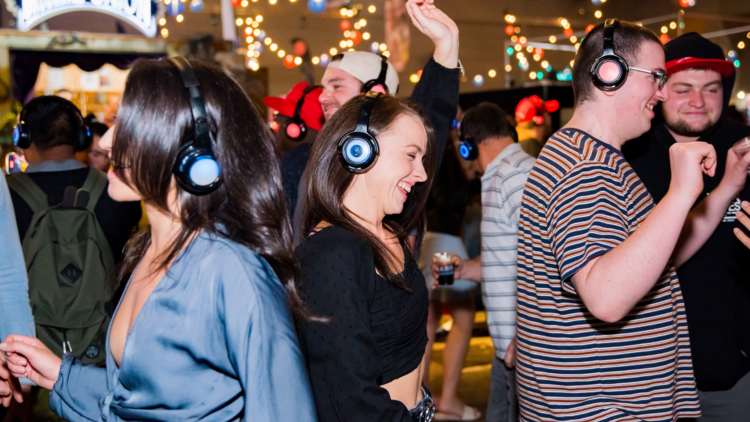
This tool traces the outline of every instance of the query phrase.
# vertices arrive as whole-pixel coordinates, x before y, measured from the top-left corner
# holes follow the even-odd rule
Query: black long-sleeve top
[[[426,332],[428,297],[424,279],[415,261],[407,253],[403,277],[411,292],[398,288],[376,274],[372,249],[364,239],[345,229],[334,226],[330,226],[311,236],[295,250],[302,269],[300,289],[303,298],[314,315],[330,319],[324,322],[310,322],[298,328],[301,347],[306,359],[319,421],[413,421],[404,403],[390,399],[388,391],[381,386],[414,371],[420,364],[428,340]]]
[[[398,288],[376,274],[372,249],[365,240],[342,228],[328,227],[303,240],[295,251],[301,267],[300,290],[313,315],[331,318],[329,322],[312,322],[299,327],[300,343],[306,358],[318,415],[320,422],[337,421],[413,421],[404,403],[392,399],[382,385],[411,373],[421,362],[427,342],[428,295],[424,278],[413,258],[405,252],[404,281],[411,291]],[[415,88],[411,99],[427,111],[435,132],[438,164],[442,159],[450,130],[458,107],[459,69],[446,69],[431,58],[423,70],[422,79]]]

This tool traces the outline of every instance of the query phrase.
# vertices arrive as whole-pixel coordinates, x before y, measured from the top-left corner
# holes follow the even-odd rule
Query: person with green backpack
[[[38,339],[59,356],[69,351],[86,364],[103,365],[106,333],[111,317],[108,309],[116,291],[115,271],[125,243],[132,234],[141,214],[139,202],[116,202],[107,194],[108,181],[104,172],[86,167],[75,159],[75,152],[87,149],[91,142],[91,136],[77,107],[68,100],[54,96],[42,96],[32,100],[21,110],[19,122],[14,132],[14,142],[23,150],[29,165],[26,171],[9,177],[8,181],[28,276],[29,297]],[[41,391],[34,408],[34,415],[51,413],[47,407],[46,391]]]

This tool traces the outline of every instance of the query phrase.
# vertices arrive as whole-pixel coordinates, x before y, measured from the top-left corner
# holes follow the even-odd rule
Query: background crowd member
[[[671,182],[669,148],[676,143],[702,141],[711,144],[717,152],[716,177],[705,177],[699,203],[693,210],[702,223],[703,236],[709,240],[694,256],[677,270],[685,302],[694,370],[702,412],[701,421],[745,421],[750,413],[750,360],[747,356],[750,348],[750,293],[747,276],[750,272],[750,253],[733,234],[733,229],[739,226],[734,215],[742,200],[750,200],[750,187],[745,186],[747,166],[737,165],[738,158],[731,148],[736,141],[750,135],[750,127],[724,119],[735,79],[735,66],[725,59],[721,47],[695,33],[687,33],[673,40],[665,45],[668,99],[662,103],[650,130],[642,136],[625,144],[623,153],[656,202],[664,198]]]
[[[442,286],[437,290],[430,289],[436,279],[432,277],[431,258],[435,253],[450,252],[467,259],[467,252],[461,237],[468,202],[471,198],[472,191],[460,163],[454,143],[449,140],[446,144],[443,160],[435,177],[425,208],[427,231],[419,258],[419,267],[425,278],[430,299],[427,331],[429,340],[425,352],[423,380],[425,384],[430,387],[429,378],[433,347],[444,308],[448,309],[452,318],[452,324],[446,340],[443,355],[443,383],[440,397],[435,399],[439,414],[443,413],[467,420],[475,420],[482,414],[476,409],[465,405],[456,394],[473,329],[475,313],[475,283],[457,278],[452,286]]]
[[[535,160],[513,139],[513,128],[503,111],[497,105],[484,102],[466,111],[461,122],[462,140],[473,139],[478,148],[478,155],[474,163],[482,173],[482,218],[481,229],[482,251],[479,257],[467,261],[454,255],[455,269],[454,277],[482,283],[483,299],[487,313],[487,321],[495,349],[495,357],[492,361],[490,395],[486,418],[488,422],[509,422],[518,420],[515,365],[516,359],[516,271],[518,224],[524,186]],[[437,275],[437,266],[433,263],[433,275]]]
[[[450,18],[433,5],[434,0],[409,0],[405,6],[414,25],[435,43],[435,51],[433,56],[424,67],[420,81],[413,90],[411,100],[425,109],[435,130],[436,138],[441,142],[448,137],[458,105],[460,65],[458,58],[459,47],[457,26]],[[321,83],[323,90],[320,99],[326,120],[330,120],[334,113],[347,101],[369,89],[366,83],[378,79],[383,63],[381,56],[371,53],[354,51],[335,56],[327,68]],[[398,74],[389,62],[385,77],[385,87],[390,95],[396,95],[399,87]],[[296,241],[300,239],[299,229],[301,225],[303,210],[299,207],[294,210],[293,226]],[[307,191],[300,189],[297,204],[304,204]],[[437,152],[441,160],[443,151]]]
[[[280,164],[283,185],[289,212],[292,217],[297,201],[299,183],[308,160],[310,149],[324,123],[323,113],[319,99],[322,89],[318,87],[311,87],[308,83],[300,82],[292,88],[286,97],[266,97],[262,100],[269,108],[276,110],[275,119],[278,125],[276,136],[277,145],[282,153]],[[299,117],[306,126],[305,134],[297,133],[292,129],[287,130],[287,126],[290,122],[294,126],[293,118],[299,108]],[[303,138],[291,139],[287,132]]]
[[[99,146],[99,142],[109,128],[102,123],[94,121],[87,124],[91,134],[92,141],[89,147],[85,150],[76,152],[76,158],[83,163],[93,168],[95,168],[103,172],[107,172],[110,165],[110,161],[106,151]]]
[[[23,152],[29,164],[24,174],[28,176],[47,196],[50,205],[62,203],[66,187],[71,186],[80,189],[92,170],[75,159],[76,145],[78,138],[79,118],[74,110],[78,110],[73,103],[55,96],[44,96],[33,99],[24,108],[23,115],[26,127],[30,128],[31,143]],[[95,215],[108,241],[116,263],[121,260],[122,252],[124,246],[141,216],[140,204],[136,202],[115,202],[105,190],[95,208]],[[14,206],[19,235],[23,239],[32,220],[33,212],[30,206],[15,192],[11,188],[11,196]]]
[[[36,327],[36,336],[59,356],[71,349],[74,354],[88,364],[103,364],[105,360],[105,339],[110,320],[107,306],[116,294],[116,283],[112,274],[121,258],[123,247],[132,234],[142,212],[137,202],[117,203],[107,193],[107,177],[97,169],[87,167],[75,158],[76,152],[86,149],[84,135],[86,129],[79,111],[72,102],[57,96],[42,96],[32,100],[22,109],[20,130],[27,135],[26,139],[19,138],[18,146],[22,147],[29,165],[24,173],[17,173],[8,179],[17,225],[17,232],[22,242],[29,283],[28,290]],[[36,418],[55,418],[48,406],[48,391],[36,388],[28,397]],[[78,202],[78,189],[85,189],[89,194],[85,202]]]
[[[556,100],[546,101],[535,95],[530,96],[532,97],[524,98],[517,106],[515,112],[515,117],[517,124],[516,128],[518,135],[519,143],[523,151],[535,158],[539,156],[542,148],[548,139],[552,134],[552,123],[550,113],[555,111],[559,108],[559,104]]]
[[[685,220],[703,185],[703,173],[714,175],[716,156],[712,146],[699,142],[677,144],[670,149],[673,177],[668,194],[655,207],[647,190],[619,151],[624,143],[649,131],[657,101],[667,100],[664,49],[656,35],[641,26],[609,19],[589,32],[577,53],[572,76],[576,105],[571,121],[549,139],[530,174],[523,197],[519,229],[518,263],[517,376],[521,419],[525,421],[552,419],[559,421],[613,419],[670,420],[701,415],[694,379],[683,299],[673,263],[679,266],[689,256],[684,246],[701,240],[693,237],[678,244]],[[629,65],[605,59],[591,70],[597,59],[611,50]]]
[[[433,407],[429,392],[422,386],[422,364],[427,340],[428,294],[424,279],[414,259],[424,234],[423,211],[435,172],[437,151],[444,148],[446,140],[437,143],[426,113],[397,97],[370,92],[349,101],[328,121],[312,150],[307,183],[308,195],[302,229],[307,236],[295,250],[301,273],[300,291],[312,314],[329,320],[325,322],[310,322],[299,327],[300,341],[306,358],[319,419],[326,422],[364,420],[411,422]],[[363,114],[369,115],[367,130],[379,146],[379,157],[356,173],[339,156],[339,141],[355,128]],[[356,148],[363,148],[360,134],[353,144],[343,146],[342,151],[354,159]],[[418,227],[415,248],[406,240],[412,227]]]
[[[0,347],[8,355],[12,374],[26,376],[53,393],[50,402],[56,413],[71,421],[110,420],[195,420],[316,421],[312,398],[290,311],[302,319],[306,313],[296,293],[296,266],[273,140],[245,91],[219,66],[177,58],[169,61],[139,60],[128,74],[114,141],[111,145],[114,169],[108,173],[112,197],[122,201],[145,200],[151,226],[129,242],[123,273],[133,272],[108,334],[107,369],[84,365],[68,353],[61,361],[35,339],[11,335]],[[221,173],[205,174],[201,181],[192,170],[181,173],[173,169],[187,143],[204,150],[202,157],[210,157]],[[187,90],[184,83],[196,78],[200,85]],[[195,115],[192,109],[205,101],[205,109]]]

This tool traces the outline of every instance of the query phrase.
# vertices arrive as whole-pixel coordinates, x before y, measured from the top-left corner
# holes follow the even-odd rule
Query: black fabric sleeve
[[[434,58],[430,58],[423,70],[422,75],[412,94],[411,100],[426,110],[429,116],[434,129],[437,147],[437,164],[441,163],[452,125],[457,113],[459,97],[459,85],[460,69],[449,69],[436,62]]]
[[[375,272],[372,250],[364,240],[338,228],[328,228],[310,237],[297,248],[296,253],[300,263],[302,276],[300,286],[302,294],[313,315],[328,318],[327,322],[309,322],[299,326],[300,341],[306,358],[319,421],[393,421],[412,422],[412,417],[403,403],[391,399],[388,391],[379,386],[381,371],[374,338],[370,329],[369,299],[372,295],[373,281]]]

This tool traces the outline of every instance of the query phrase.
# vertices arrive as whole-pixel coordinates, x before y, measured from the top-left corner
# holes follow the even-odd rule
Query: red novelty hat
[[[325,121],[323,112],[319,97],[322,92],[322,88],[318,87],[313,89],[305,96],[300,115],[301,118],[310,129],[317,130],[321,130]],[[285,98],[279,97],[264,97],[263,101],[268,107],[277,111],[281,114],[288,117],[293,117],[297,104],[302,96],[304,90],[310,85],[305,82],[300,82],[294,86]]]
[[[557,100],[543,101],[538,95],[531,95],[533,96],[521,100],[517,106],[515,112],[516,117],[518,124],[533,120],[537,125],[541,125],[544,121],[543,116],[543,112],[553,112],[558,110],[559,104]]]

